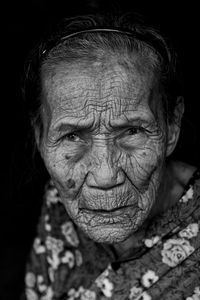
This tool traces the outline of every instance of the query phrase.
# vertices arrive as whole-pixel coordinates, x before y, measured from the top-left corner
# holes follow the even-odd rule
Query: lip
[[[93,209],[81,208],[80,210],[85,213],[99,216],[104,217],[114,217],[119,216],[123,214],[124,214],[132,209],[136,209],[138,207],[135,205],[129,205],[127,206],[119,207],[109,210],[97,209]]]

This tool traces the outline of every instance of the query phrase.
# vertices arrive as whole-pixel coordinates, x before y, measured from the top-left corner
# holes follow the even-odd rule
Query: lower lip
[[[85,213],[94,215],[103,217],[107,218],[121,216],[119,215],[125,214],[129,212],[133,209],[135,210],[137,208],[134,206],[127,206],[125,207],[121,207],[117,209],[112,211],[98,210],[81,209],[81,211]]]

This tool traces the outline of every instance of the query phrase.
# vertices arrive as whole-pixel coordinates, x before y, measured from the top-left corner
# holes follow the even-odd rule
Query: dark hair
[[[42,123],[40,111],[41,103],[41,73],[42,67],[54,65],[62,61],[68,62],[90,60],[98,59],[102,50],[106,53],[110,52],[125,58],[129,56],[129,66],[131,61],[131,53],[137,53],[148,58],[148,63],[147,67],[152,69],[157,75],[162,87],[163,93],[163,100],[165,116],[170,122],[172,119],[177,97],[182,94],[179,74],[177,70],[177,61],[175,52],[167,40],[156,30],[152,27],[147,25],[139,18],[132,14],[116,15],[101,15],[97,14],[93,15],[80,16],[63,20],[52,34],[40,43],[32,52],[25,64],[25,72],[23,88],[23,93],[33,126],[39,126],[42,134]]]

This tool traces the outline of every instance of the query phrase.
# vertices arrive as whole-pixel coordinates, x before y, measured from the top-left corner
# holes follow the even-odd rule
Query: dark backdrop
[[[199,135],[200,122],[199,109],[199,88],[200,84],[199,67],[199,17],[197,7],[186,1],[180,4],[174,1],[160,1],[160,5],[151,1],[112,1],[88,0],[54,1],[50,0],[20,1],[7,1],[6,5],[1,8],[1,18],[3,22],[1,29],[1,47],[3,51],[1,58],[1,71],[3,82],[1,90],[1,147],[3,151],[1,156],[2,166],[2,188],[0,212],[1,232],[1,243],[0,270],[2,291],[0,293],[0,299],[17,299],[23,282],[24,262],[34,235],[41,204],[41,197],[43,185],[46,177],[46,173],[37,153],[33,160],[32,145],[28,120],[22,103],[20,87],[20,80],[23,69],[23,63],[29,51],[37,41],[44,31],[49,30],[59,18],[86,12],[116,10],[122,9],[127,10],[131,9],[148,16],[157,25],[172,39],[177,50],[183,70],[183,80],[186,111],[183,123],[183,132],[175,156],[193,165],[200,165],[199,152],[200,148]]]

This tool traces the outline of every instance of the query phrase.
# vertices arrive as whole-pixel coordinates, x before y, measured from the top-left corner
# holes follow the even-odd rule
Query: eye
[[[67,140],[73,142],[77,142],[81,140],[78,134],[79,133],[73,132],[71,133],[69,133],[65,135],[62,137],[61,136],[61,140]]]
[[[134,135],[138,134],[142,132],[144,132],[144,128],[140,127],[131,127],[133,128],[129,128],[127,131],[128,135]]]

